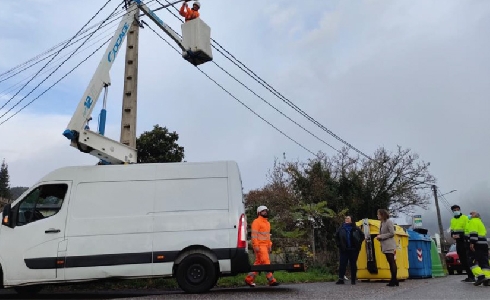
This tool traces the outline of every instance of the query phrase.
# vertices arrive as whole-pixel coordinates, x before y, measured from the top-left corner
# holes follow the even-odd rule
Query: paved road
[[[455,299],[459,300],[470,299],[490,299],[490,287],[482,286],[476,287],[469,283],[459,282],[464,276],[450,276],[443,278],[416,280],[410,280],[400,283],[399,287],[387,287],[386,283],[370,282],[361,282],[354,286],[349,284],[343,285],[336,285],[332,282],[322,283],[300,284],[282,285],[278,287],[270,287],[215,289],[209,293],[200,295],[190,295],[177,291],[161,291],[155,290],[123,291],[115,292],[111,291],[97,292],[63,293],[47,294],[41,293],[35,299],[135,299],[139,300],[148,299],[231,299],[235,300],[246,299],[325,299],[408,299],[412,300],[425,299]],[[11,291],[6,290],[0,292],[0,299],[23,299]]]

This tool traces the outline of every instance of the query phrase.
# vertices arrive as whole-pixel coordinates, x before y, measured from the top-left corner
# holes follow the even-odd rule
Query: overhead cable
[[[45,78],[38,84],[26,95],[21,99],[13,106],[1,115],[0,118],[4,117],[7,114],[11,111],[17,106],[33,92],[43,83],[49,78],[67,61],[77,52],[79,48],[78,47],[75,51],[70,54],[68,58],[67,58],[53,71]],[[54,56],[45,66],[38,71],[34,77],[33,77],[5,104],[0,108],[1,110],[8,103],[30,82],[57,56]],[[111,0],[108,0],[104,5],[82,28],[79,32],[91,22],[100,12]],[[80,46],[80,47],[84,45],[91,37],[97,31],[96,29]],[[118,9],[116,8],[111,14],[105,21],[107,21],[112,14]],[[57,52],[59,53],[65,48],[63,47],[63,48]],[[98,26],[100,30],[100,28],[103,23]],[[79,34],[77,33],[73,38]]]

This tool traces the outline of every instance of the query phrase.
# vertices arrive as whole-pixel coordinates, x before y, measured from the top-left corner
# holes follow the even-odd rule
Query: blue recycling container
[[[409,263],[409,278],[432,278],[432,269],[431,246],[431,239],[426,230],[422,229],[415,229],[416,231],[409,229],[408,228],[407,232],[409,236],[408,251]]]

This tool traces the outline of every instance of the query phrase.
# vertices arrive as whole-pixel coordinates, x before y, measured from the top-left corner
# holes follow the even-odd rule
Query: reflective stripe
[[[252,236],[251,234],[252,239],[256,239],[262,241],[269,241],[270,239],[270,232],[262,232],[254,230],[252,230]]]
[[[477,244],[483,244],[483,245],[487,244],[487,241],[477,241]]]

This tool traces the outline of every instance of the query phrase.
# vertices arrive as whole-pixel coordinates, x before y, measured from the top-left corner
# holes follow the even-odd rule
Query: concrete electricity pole
[[[137,9],[134,20],[128,32],[125,62],[125,71],[124,88],[122,106],[121,131],[120,142],[133,148],[136,148],[136,135],[137,113],[137,92],[138,70],[138,55],[139,33],[139,10],[134,6]],[[127,6],[131,10],[133,6]]]
[[[441,217],[438,199],[437,191],[437,187],[436,185],[432,185],[432,188],[434,196],[437,214],[439,230],[439,234],[441,235],[441,251],[444,250],[446,243],[443,227]]]

